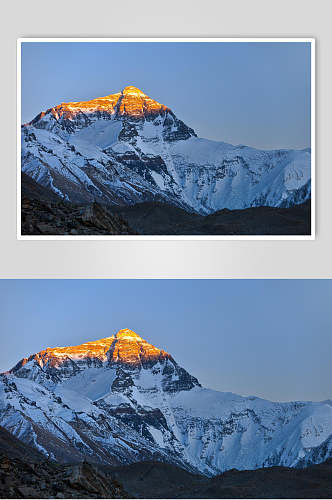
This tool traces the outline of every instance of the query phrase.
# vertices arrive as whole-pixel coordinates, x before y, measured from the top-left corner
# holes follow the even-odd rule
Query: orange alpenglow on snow
[[[22,360],[22,366],[32,359],[36,360],[42,368],[47,363],[55,367],[67,362],[71,359],[76,362],[79,361],[98,359],[102,362],[115,363],[121,363],[134,366],[165,359],[171,357],[168,353],[155,347],[147,342],[130,329],[122,329],[117,334],[95,341],[88,342],[75,346],[48,348]]]
[[[102,112],[119,116],[126,116],[136,118],[142,118],[155,115],[166,112],[169,108],[150,98],[139,89],[133,86],[127,86],[121,92],[93,99],[88,101],[84,101],[63,103],[47,110],[51,112],[56,119],[63,117],[66,119],[71,119],[81,112],[87,113]],[[42,113],[38,116],[45,115],[45,113]]]

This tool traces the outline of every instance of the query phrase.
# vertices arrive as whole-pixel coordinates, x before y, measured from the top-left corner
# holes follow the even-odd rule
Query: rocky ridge
[[[331,498],[332,494],[331,476],[332,468],[332,461],[330,460],[324,463],[303,469],[298,469],[282,467],[269,467],[248,471],[241,471],[233,469],[212,478],[192,474],[175,466],[153,462],[146,462],[133,464],[112,469],[112,472],[117,479],[124,484],[128,492],[136,498],[168,498],[172,499],[181,498],[214,499],[245,498],[261,499],[274,498],[279,499],[302,498]]]
[[[307,202],[287,208],[275,207],[255,207],[239,210],[232,210],[224,209],[205,216],[188,212],[180,208],[158,202],[147,202],[125,207],[111,207],[110,211],[114,214],[120,215],[132,228],[142,235],[280,235],[311,235],[311,201]]]

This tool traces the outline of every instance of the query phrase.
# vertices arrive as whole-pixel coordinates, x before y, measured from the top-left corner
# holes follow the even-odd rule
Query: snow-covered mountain
[[[124,464],[145,460],[158,460],[179,465],[189,470],[212,475],[231,468],[250,469],[273,465],[302,466],[323,461],[332,456],[332,401],[277,403],[254,397],[242,397],[233,393],[219,392],[202,387],[196,378],[178,365],[170,354],[151,345],[131,330],[125,329],[110,337],[73,347],[48,348],[21,361],[11,370],[0,375],[0,424],[17,437],[60,461],[73,461],[87,458],[91,461],[113,464]]]
[[[73,202],[90,202],[94,200],[109,204],[132,204],[145,201],[161,201],[203,214],[208,214],[223,208],[240,209],[257,206],[287,207],[304,202],[310,197],[311,156],[310,149],[263,151],[241,145],[235,146],[225,143],[198,138],[193,130],[176,117],[172,110],[150,98],[137,88],[129,86],[121,92],[84,102],[63,103],[39,114],[29,123],[22,126],[22,170],[39,183],[50,188],[62,197]]]

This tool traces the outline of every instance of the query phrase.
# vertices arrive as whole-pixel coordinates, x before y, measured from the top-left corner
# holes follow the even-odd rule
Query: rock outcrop
[[[62,199],[50,189],[38,184],[22,172],[21,227],[21,235],[28,235],[107,235],[133,235],[137,234],[122,217],[111,213],[106,207],[94,202],[90,204],[82,205],[73,204]]]
[[[0,451],[0,498],[53,498],[57,499],[78,498],[112,498],[117,499],[132,498],[123,488],[119,482],[92,465],[85,463],[74,465],[60,465],[46,460],[35,463],[30,461],[18,459],[11,459],[4,455]]]
[[[34,448],[17,439],[7,430],[0,426],[0,498],[129,498],[128,494],[117,480],[110,473],[106,473],[85,461],[74,465],[66,466],[55,463]]]

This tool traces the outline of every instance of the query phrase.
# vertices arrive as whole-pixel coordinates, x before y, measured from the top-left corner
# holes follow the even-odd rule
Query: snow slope
[[[189,470],[203,473],[210,476],[231,468],[250,469],[275,465],[298,467],[321,462],[332,456],[332,401],[276,403],[253,397],[244,397],[231,393],[215,391],[201,387],[197,380],[177,364],[170,354],[153,346],[132,331],[125,329],[110,337],[78,346],[48,349],[22,360],[10,371],[0,375],[0,424],[22,440],[34,446],[45,454],[62,461],[78,460],[88,456],[93,461],[114,464],[123,464],[143,460],[159,460],[179,465]]]
[[[126,87],[122,92],[87,102],[64,103],[39,114],[34,120],[22,126],[22,170],[35,180],[71,201],[89,201],[98,200],[112,204],[133,204],[138,202],[155,200],[162,201],[202,214],[208,214],[223,208],[240,209],[255,206],[292,206],[310,198],[311,159],[310,150],[284,150],[262,151],[244,146],[237,146],[200,138],[167,107],[150,98],[134,87]]]

